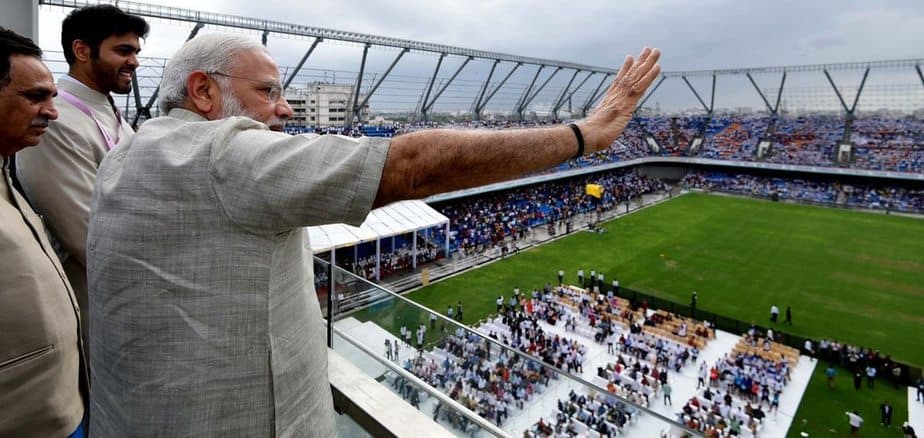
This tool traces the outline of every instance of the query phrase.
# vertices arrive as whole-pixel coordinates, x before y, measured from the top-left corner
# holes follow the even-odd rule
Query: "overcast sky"
[[[645,45],[662,49],[662,68],[667,71],[896,59],[924,57],[921,31],[924,27],[924,1],[834,1],[648,0],[640,3],[613,0],[543,1],[509,0],[480,1],[386,0],[366,1],[344,0],[314,0],[309,2],[289,0],[148,0],[144,2],[344,30],[600,66],[618,66],[626,54],[635,54]],[[152,32],[144,47],[144,55],[168,57],[182,43],[192,24],[152,21]],[[360,49],[326,42],[309,63],[317,67],[357,71]],[[67,9],[43,6],[39,43],[48,50],[58,50],[59,23]],[[269,48],[281,65],[295,65],[310,42],[270,37]],[[401,62],[409,75],[433,68],[435,57],[409,57]],[[370,50],[370,68],[381,72],[396,52]],[[858,76],[842,78],[847,82],[859,82]],[[427,67],[416,70],[408,66],[418,64]],[[767,86],[779,79],[768,79]]]

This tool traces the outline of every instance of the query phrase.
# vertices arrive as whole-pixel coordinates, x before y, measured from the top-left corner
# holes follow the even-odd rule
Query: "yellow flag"
[[[604,189],[601,185],[595,184],[587,184],[585,190],[586,194],[594,197],[601,200]]]

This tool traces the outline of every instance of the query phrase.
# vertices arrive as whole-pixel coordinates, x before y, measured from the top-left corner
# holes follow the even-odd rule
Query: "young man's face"
[[[57,94],[53,77],[41,60],[33,56],[13,55],[10,59],[10,70],[11,82],[0,91],[0,155],[8,156],[25,147],[38,145],[40,136],[45,132],[49,121],[57,118],[58,114],[54,106],[53,97]]]
[[[128,93],[132,87],[131,82],[133,73],[138,66],[137,54],[141,51],[139,35],[132,33],[108,37],[101,42],[98,55],[90,59],[92,75],[96,84],[104,94],[111,92],[122,94]]]

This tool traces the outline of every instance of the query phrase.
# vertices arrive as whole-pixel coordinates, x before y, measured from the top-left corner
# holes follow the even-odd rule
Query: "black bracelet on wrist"
[[[578,144],[578,148],[577,152],[572,159],[577,159],[583,156],[585,148],[584,139],[580,129],[575,123],[569,123],[568,125],[574,133]]]

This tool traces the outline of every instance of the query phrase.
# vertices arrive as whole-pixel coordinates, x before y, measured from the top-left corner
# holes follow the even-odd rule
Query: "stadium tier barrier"
[[[768,328],[772,328],[775,342],[794,348],[805,354],[805,341],[810,340],[813,346],[814,357],[824,359],[845,366],[842,359],[834,357],[825,357],[819,356],[819,340],[792,334],[781,331],[779,326],[771,327],[746,322],[647,294],[625,287],[620,287],[617,296],[628,299],[633,306],[643,306],[655,310],[664,310],[680,316],[687,316],[700,321],[708,321],[713,329],[721,330],[738,335],[742,335],[752,328],[759,334],[766,333]],[[891,363],[901,371],[897,378],[891,370],[880,370],[881,376],[888,381],[902,385],[911,385],[922,377],[922,368],[896,361],[893,359]]]

